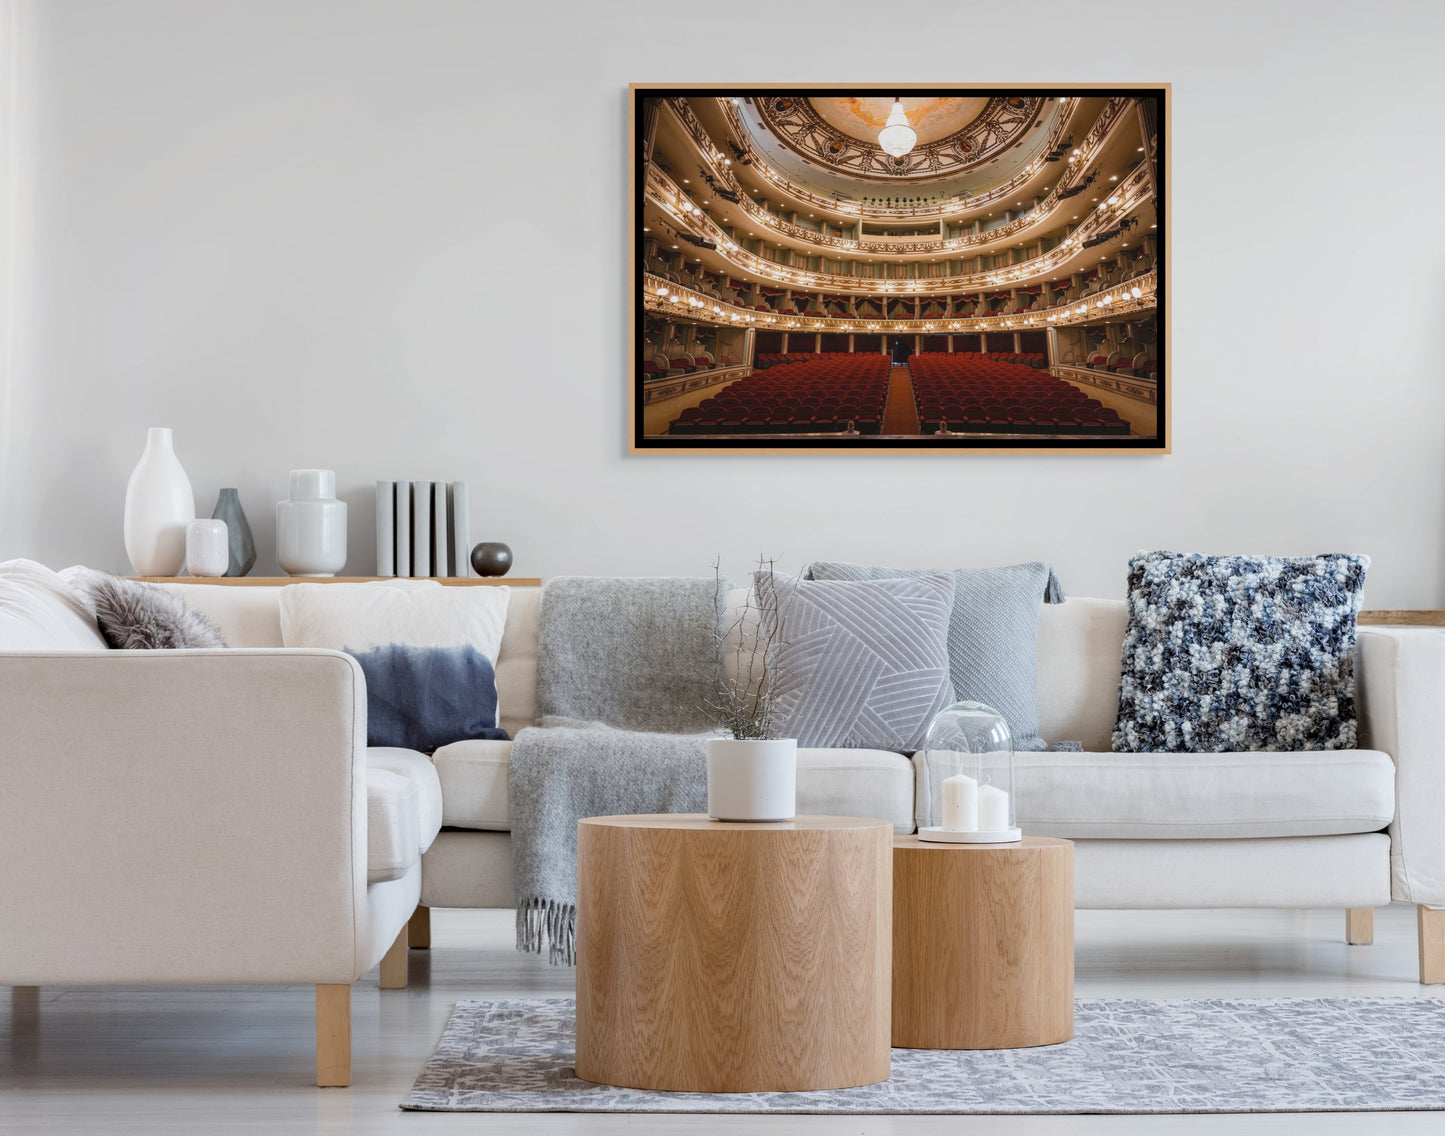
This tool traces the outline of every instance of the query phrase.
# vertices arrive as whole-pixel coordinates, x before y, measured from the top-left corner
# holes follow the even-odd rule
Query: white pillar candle
[[[945,779],[942,784],[943,792],[943,828],[950,831],[973,832],[979,829],[979,787],[976,780],[961,773]]]
[[[977,789],[977,830],[984,832],[1001,832],[1009,828],[1009,793],[992,785],[983,785]]]

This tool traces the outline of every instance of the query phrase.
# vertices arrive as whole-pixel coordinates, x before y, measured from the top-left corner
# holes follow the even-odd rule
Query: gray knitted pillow
[[[914,750],[922,747],[928,726],[935,714],[954,700],[949,676],[947,638],[955,582],[948,573],[866,582],[806,581],[762,571],[754,576],[762,609],[777,621],[771,648],[775,735],[796,738],[800,747]]]
[[[1157,551],[1136,554],[1129,563],[1129,619],[1123,646],[1118,718],[1111,741],[1116,752],[1209,752],[1330,750],[1355,748],[1357,734],[1354,663],[1356,626],[1369,558],[1343,554],[1310,557],[1208,556]]]
[[[1039,607],[1046,597],[1049,602],[1062,602],[1062,592],[1050,566],[1042,561],[995,568],[962,569],[952,572],[956,587],[948,634],[949,666],[957,699],[981,702],[996,709],[1010,725],[1016,751],[1042,751],[1048,747],[1040,737],[1037,686],[1037,631]],[[803,573],[810,580],[873,580],[929,575],[928,570],[899,569],[830,562],[814,562]]]
[[[93,608],[100,631],[109,646],[114,649],[225,648],[226,644],[216,627],[203,615],[193,609],[178,596],[160,587],[92,570],[75,581]]]

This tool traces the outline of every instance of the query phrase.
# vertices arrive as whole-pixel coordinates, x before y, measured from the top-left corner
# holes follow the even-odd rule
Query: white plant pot
[[[744,740],[716,739],[708,741],[708,814],[712,819],[727,821],[779,821],[793,819],[796,814],[796,739]]]
[[[185,562],[187,525],[195,518],[194,497],[189,479],[174,452],[171,428],[150,428],[145,449],[127,484],[124,511],[123,533],[126,552],[136,573],[142,576],[177,576]]]

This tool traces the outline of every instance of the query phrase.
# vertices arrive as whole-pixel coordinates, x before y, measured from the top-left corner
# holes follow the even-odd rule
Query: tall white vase
[[[330,470],[292,470],[290,474],[290,497],[277,503],[277,559],[281,569],[291,576],[334,576],[344,568],[347,557],[347,505],[335,498],[335,473]]]
[[[194,495],[188,478],[174,452],[171,428],[149,428],[146,447],[127,484],[123,528],[126,553],[136,573],[143,576],[178,576],[185,560],[187,526],[195,517]]]

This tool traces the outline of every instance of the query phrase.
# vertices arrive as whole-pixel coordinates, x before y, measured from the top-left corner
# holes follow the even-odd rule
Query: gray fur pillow
[[[227,646],[216,626],[177,595],[154,585],[128,580],[99,572],[88,572],[76,582],[93,607],[100,632],[112,649],[155,649],[222,648]]]

